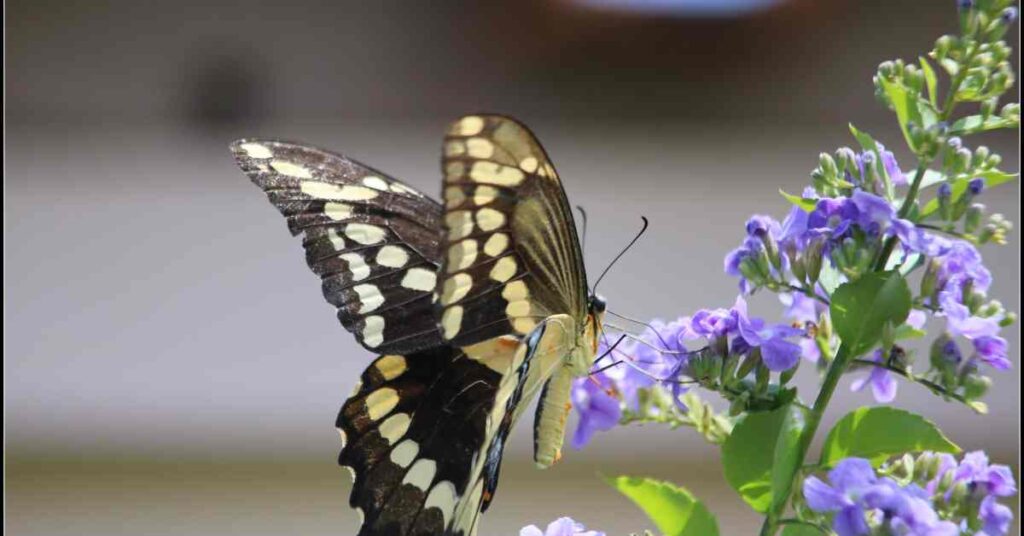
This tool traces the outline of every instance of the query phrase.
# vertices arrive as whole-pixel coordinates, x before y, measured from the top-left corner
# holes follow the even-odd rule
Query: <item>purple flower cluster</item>
[[[804,481],[803,493],[809,507],[818,513],[834,513],[832,528],[840,536],[866,536],[873,533],[868,522],[888,528],[892,534],[919,535],[923,536],[960,535],[959,527],[951,521],[941,520],[931,504],[927,491],[912,483],[903,487],[891,478],[878,476],[868,461],[861,458],[848,458],[841,461],[828,474],[829,484],[813,476]]]
[[[1006,465],[990,465],[987,455],[979,450],[965,455],[959,464],[954,457],[948,454],[939,454],[939,468],[935,477],[925,486],[930,495],[936,496],[939,504],[949,504],[956,494],[958,486],[966,491],[967,511],[972,511],[971,504],[977,507],[977,522],[983,534],[993,536],[1006,534],[1013,517],[1012,511],[1004,505],[997,502],[998,498],[1010,497],[1018,493],[1012,471]]]
[[[1007,342],[999,334],[1003,317],[1002,312],[985,316],[973,313],[969,304],[977,296],[983,296],[992,283],[991,273],[982,263],[981,255],[974,246],[964,241],[955,240],[943,254],[936,256],[935,283],[939,306],[946,320],[946,329],[950,335],[964,337],[970,341],[974,350],[972,357],[1000,370],[1009,369],[1011,365],[1007,357]]]
[[[887,476],[879,476],[867,460],[860,458],[848,458],[841,461],[828,473],[828,483],[812,475],[804,480],[803,495],[812,511],[832,515],[832,527],[839,536],[863,536],[880,532],[888,534],[940,536],[970,533],[980,536],[1000,536],[1007,533],[1012,517],[1010,509],[996,500],[1016,494],[1015,482],[1008,467],[1001,465],[989,465],[986,454],[979,451],[966,454],[959,464],[952,455],[925,453],[922,458],[937,459],[938,468],[927,482],[901,483]]]
[[[543,532],[538,526],[530,525],[522,528],[519,534],[521,536],[605,536],[605,533],[596,531],[589,531],[581,524],[568,517],[562,517],[550,523]]]
[[[625,341],[616,346],[610,357],[622,363],[575,382],[572,391],[573,406],[580,415],[572,443],[575,448],[582,448],[591,438],[594,432],[611,429],[620,420],[622,406],[634,410],[639,408],[639,391],[661,383],[668,388],[680,409],[686,410],[680,399],[687,389],[680,376],[694,377],[690,359],[695,354],[685,344],[721,350],[716,358],[722,359],[729,355],[747,356],[756,351],[767,368],[775,373],[792,369],[800,360],[805,331],[785,324],[770,324],[762,318],[749,315],[745,299],[740,295],[732,308],[702,309],[693,314],[668,323],[654,320],[636,340]],[[601,340],[597,355],[603,355],[609,350],[608,341]]]

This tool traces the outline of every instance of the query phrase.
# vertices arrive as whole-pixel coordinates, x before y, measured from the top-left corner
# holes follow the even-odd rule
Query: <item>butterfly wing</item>
[[[444,245],[438,303],[441,337],[459,347],[506,334],[526,335],[543,319],[555,314],[569,314],[581,325],[588,305],[586,277],[572,213],[557,173],[538,141],[525,126],[510,118],[496,115],[466,116],[452,124],[444,141]]]
[[[279,141],[238,140],[231,147],[239,166],[283,214],[293,235],[302,235],[308,265],[322,280],[323,293],[327,301],[336,307],[339,320],[368,349],[381,353],[407,353],[444,344],[437,330],[432,303],[440,261],[442,207],[436,202],[397,180],[346,157],[310,146]]]
[[[382,355],[362,373],[361,383],[342,408],[336,423],[344,441],[338,462],[352,470],[354,483],[349,503],[364,517],[359,536],[392,536],[473,534],[488,490],[493,492],[500,460],[500,441],[495,460],[489,455],[496,436],[508,431],[502,424],[507,402],[516,383],[512,380],[517,350],[521,361],[523,353],[515,338],[499,338],[465,349],[444,346],[404,355]]]

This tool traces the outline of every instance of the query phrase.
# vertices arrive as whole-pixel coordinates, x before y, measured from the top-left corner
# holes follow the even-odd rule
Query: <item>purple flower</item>
[[[1014,478],[1009,468],[1004,465],[990,465],[987,455],[982,451],[974,451],[964,455],[958,467],[953,470],[954,482],[962,482],[979,489],[985,495],[991,495],[999,497],[1006,497],[1014,495],[1017,491]]]
[[[735,316],[731,309],[716,308],[718,309],[702,309],[696,312],[690,320],[690,327],[689,332],[696,336],[711,339],[730,335],[735,331],[737,326]]]
[[[621,416],[620,401],[608,393],[614,386],[612,380],[601,373],[578,379],[574,382],[571,394],[573,407],[579,414],[579,419],[571,442],[574,449],[580,449],[587,445],[595,431],[606,431],[617,425]]]
[[[799,345],[786,339],[803,334],[803,330],[782,324],[768,325],[763,319],[747,316],[747,306],[741,295],[737,300],[733,309],[740,336],[750,348],[760,348],[763,361],[769,370],[777,372],[788,370],[798,363],[801,353],[801,349]]]
[[[520,532],[520,536],[605,536],[604,533],[596,531],[587,531],[585,527],[581,524],[568,517],[562,517],[550,523],[544,531],[535,525],[531,525],[523,528]]]
[[[847,458],[839,462],[828,474],[830,485],[813,476],[804,480],[803,493],[809,507],[816,512],[837,512],[833,521],[833,529],[841,536],[860,536],[869,534],[870,530],[865,519],[865,510],[857,500],[863,490],[877,481],[877,477],[868,460],[858,458]]]
[[[987,496],[982,501],[980,505],[978,516],[981,521],[983,526],[982,530],[985,535],[992,536],[1001,536],[1008,533],[1010,524],[1013,518],[1013,513],[1008,507],[997,502],[994,496]]]
[[[894,155],[891,151],[886,150],[882,144],[876,142],[883,166],[893,185],[896,186],[903,186],[908,184],[907,179],[900,169]]]
[[[1007,356],[1008,345],[1006,340],[997,336],[983,336],[977,338],[972,341],[975,351],[975,356],[982,361],[998,370],[1007,370],[1011,368],[1011,364]]]
[[[830,485],[813,476],[804,481],[803,493],[809,507],[818,512],[835,512],[833,528],[839,536],[865,536],[872,532],[865,519],[866,512],[872,512],[874,520],[891,529],[885,533],[908,535],[951,536],[960,534],[958,528],[953,522],[941,520],[929,501],[927,492],[914,484],[901,486],[890,478],[878,478],[867,459],[848,458],[839,462],[829,474]]]
[[[1000,329],[998,317],[981,317],[972,315],[968,307],[961,302],[961,293],[957,288],[943,290],[939,296],[940,305],[947,321],[947,329],[953,336],[963,336],[972,340],[983,337],[993,337],[997,335]]]
[[[978,177],[971,180],[968,184],[968,191],[971,196],[979,195],[983,191],[985,186],[985,182],[983,178]]]
[[[971,244],[962,240],[950,240],[947,249],[935,257],[939,264],[937,288],[944,289],[954,286],[961,289],[967,281],[971,281],[973,290],[985,293],[992,283],[992,277],[990,272],[982,263],[982,257],[976,248]]]
[[[898,384],[890,371],[880,366],[873,366],[867,376],[854,380],[851,385],[851,391],[860,391],[870,384],[873,396],[878,403],[888,403],[893,401],[897,395]],[[880,348],[873,353],[869,360],[878,363],[883,363],[883,353]]]

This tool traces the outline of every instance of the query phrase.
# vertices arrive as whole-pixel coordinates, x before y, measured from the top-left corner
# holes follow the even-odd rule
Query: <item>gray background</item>
[[[335,464],[334,414],[369,357],[338,325],[279,216],[235,168],[225,147],[233,138],[256,135],[299,139],[344,152],[433,193],[438,189],[438,149],[445,122],[466,112],[488,110],[519,116],[539,134],[565,181],[571,199],[592,214],[587,259],[595,275],[648,216],[652,229],[601,284],[613,310],[642,318],[674,317],[702,307],[731,305],[736,282],[721,272],[722,256],[740,241],[746,216],[756,212],[782,216],[788,207],[776,190],[800,191],[820,152],[854,144],[844,126],[850,120],[897,148],[901,138],[888,114],[874,101],[869,79],[880,60],[921,54],[956,21],[949,2],[904,1],[780,2],[748,12],[721,10],[623,12],[554,1],[476,3],[165,1],[66,2],[17,0],[8,3],[5,243],[5,362],[7,527],[14,534],[346,534],[354,532],[355,518],[344,504],[350,484]],[[527,426],[520,426],[508,452],[497,499],[484,521],[482,534],[507,534],[565,513],[614,535],[650,526],[641,514],[601,483],[597,474],[657,475],[689,487],[719,515],[724,534],[751,533],[759,522],[724,485],[716,449],[688,430],[672,432],[654,427],[615,429],[545,473],[531,469]],[[982,448],[1018,469],[1019,337],[1016,327],[1008,330],[1015,370],[996,375],[987,418],[937,400],[913,385],[901,385],[898,405],[927,414],[967,449]],[[992,294],[1019,310],[1019,239],[1014,232],[1007,247],[982,250],[997,279]],[[1015,182],[983,197],[992,209],[1019,220],[1019,186]],[[1020,169],[1013,133],[978,140],[1003,153],[1006,170]],[[871,399],[867,394],[849,394],[845,380],[827,420]],[[755,311],[770,317],[779,310],[769,298],[759,298]],[[802,371],[803,397],[813,396],[814,375]]]

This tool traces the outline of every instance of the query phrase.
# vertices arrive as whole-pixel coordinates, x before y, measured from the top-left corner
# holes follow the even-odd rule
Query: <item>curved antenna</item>
[[[593,286],[592,293],[596,294],[597,287],[601,281],[612,267],[639,239],[646,231],[649,225],[649,221],[645,216],[641,216],[643,223],[642,227],[636,235],[613,259],[600,275]]]

